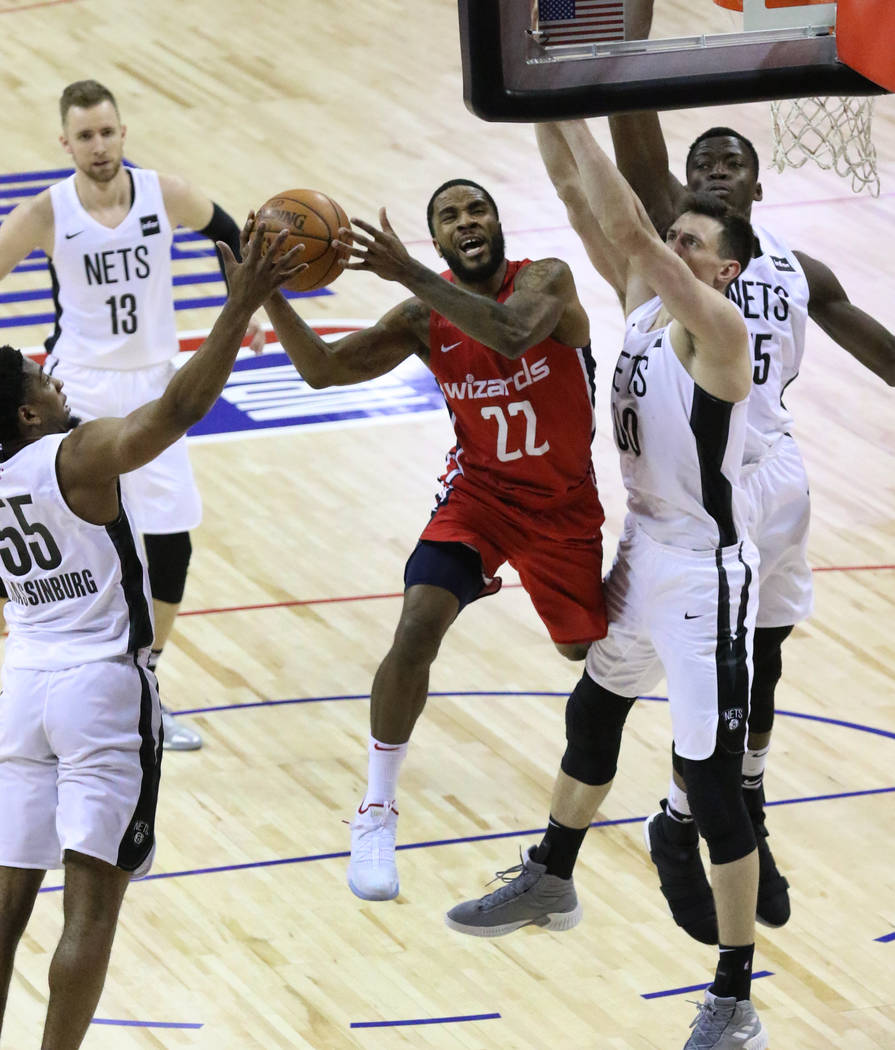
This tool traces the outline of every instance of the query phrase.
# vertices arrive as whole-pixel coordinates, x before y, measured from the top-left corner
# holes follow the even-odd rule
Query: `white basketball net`
[[[875,97],[853,97],[849,96],[775,101],[771,103],[775,144],[773,164],[781,173],[786,166],[800,168],[810,159],[823,169],[834,169],[842,178],[850,178],[853,192],[866,190],[876,197],[881,192],[876,160],[876,151],[870,134]]]

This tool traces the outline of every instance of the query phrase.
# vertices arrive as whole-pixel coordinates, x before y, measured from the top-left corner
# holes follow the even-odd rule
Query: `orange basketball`
[[[348,256],[348,249],[334,249],[329,242],[338,237],[339,226],[350,228],[350,222],[344,210],[328,196],[318,191],[306,189],[286,190],[272,197],[257,210],[257,221],[266,223],[265,241],[269,245],[281,230],[286,229],[289,233],[282,247],[283,253],[301,242],[306,248],[298,257],[298,262],[309,264],[308,268],[283,285],[290,290],[302,292],[322,288],[336,279],[342,271],[339,260]]]

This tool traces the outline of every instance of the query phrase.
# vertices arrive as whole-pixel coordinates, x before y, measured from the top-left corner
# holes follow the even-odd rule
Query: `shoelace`
[[[707,1026],[713,1026],[706,1028],[705,1035],[715,1036],[724,1030],[729,1019],[721,1017],[714,1007],[710,1003],[688,1000],[691,1004],[696,1006],[698,1011],[697,1015],[691,1023],[690,1028],[695,1028],[702,1023],[703,1020],[707,1018]]]
[[[372,826],[364,827],[354,846],[354,856],[356,860],[364,862],[372,861],[374,853],[378,852],[380,861],[388,862],[394,857],[395,847],[386,827],[384,818],[383,821]]]
[[[491,902],[498,899],[500,900],[509,899],[526,891],[529,884],[525,882],[524,877],[527,873],[520,850],[520,863],[502,871],[495,872],[494,877],[485,885],[489,886],[498,880],[505,884],[483,898],[482,904]]]

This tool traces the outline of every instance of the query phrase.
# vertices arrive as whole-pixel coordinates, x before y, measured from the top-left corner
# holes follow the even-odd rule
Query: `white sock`
[[[685,820],[692,820],[692,813],[689,806],[687,792],[678,786],[672,775],[668,793],[668,807],[669,811],[673,810],[675,813],[668,812],[672,819],[680,819],[682,816]]]
[[[742,768],[743,788],[749,790],[757,790],[761,788],[770,745],[760,749],[747,749],[744,755]]]
[[[368,785],[363,804],[383,805],[393,801],[396,797],[399,772],[407,752],[409,742],[396,745],[383,743],[370,736],[368,748]]]

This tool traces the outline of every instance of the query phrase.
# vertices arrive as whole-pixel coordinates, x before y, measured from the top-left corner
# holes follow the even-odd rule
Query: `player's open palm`
[[[242,262],[237,262],[232,251],[226,243],[219,241],[217,245],[224,264],[230,299],[236,302],[250,305],[253,312],[282,284],[307,269],[307,265],[299,262],[300,253],[304,251],[304,244],[298,244],[288,251],[281,251],[289,232],[281,230],[267,247],[265,243],[266,227],[264,221],[256,224],[244,247]]]
[[[385,207],[379,210],[380,230],[363,220],[351,218],[352,225],[365,232],[361,234],[353,231],[351,253],[358,261],[346,263],[344,268],[371,271],[386,280],[403,281],[413,261],[402,242],[395,232],[388,219]]]

